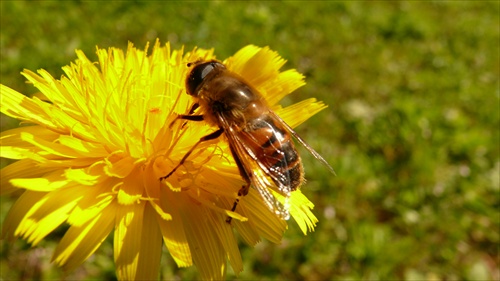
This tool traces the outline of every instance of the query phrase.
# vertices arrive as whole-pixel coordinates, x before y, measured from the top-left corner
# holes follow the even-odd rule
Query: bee
[[[240,174],[245,183],[239,190],[231,211],[235,211],[240,199],[248,194],[250,187],[256,189],[265,202],[267,206],[283,219],[288,219],[289,215],[287,203],[280,203],[269,190],[273,189],[288,198],[292,192],[298,189],[304,181],[304,172],[301,159],[295,147],[292,136],[333,173],[333,168],[288,125],[275,113],[270,109],[262,95],[242,77],[226,68],[224,64],[215,60],[188,63],[190,70],[187,76],[185,84],[187,94],[195,98],[195,102],[188,114],[178,116],[176,120],[204,121],[217,129],[213,132],[201,138],[183,157],[177,166],[168,174],[159,180],[164,180],[170,176],[181,166],[200,143],[218,138],[224,134]],[[201,110],[201,115],[194,114],[197,109]],[[227,217],[226,223],[231,223],[231,217]]]

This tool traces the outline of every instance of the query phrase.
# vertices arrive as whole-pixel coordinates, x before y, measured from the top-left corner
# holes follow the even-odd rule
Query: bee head
[[[186,85],[187,93],[193,96],[197,96],[197,88],[204,82],[205,78],[214,72],[214,70],[220,68],[225,68],[222,64],[216,61],[210,61],[206,62],[200,61],[193,63],[188,63],[188,67],[194,65],[191,70],[186,80]]]

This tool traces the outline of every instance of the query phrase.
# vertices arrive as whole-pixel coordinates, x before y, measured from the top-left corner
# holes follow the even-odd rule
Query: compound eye
[[[213,62],[207,62],[209,63],[205,63],[195,66],[191,71],[186,82],[187,90],[188,94],[191,95],[196,95],[196,90],[200,84],[202,84],[204,79],[215,67]]]

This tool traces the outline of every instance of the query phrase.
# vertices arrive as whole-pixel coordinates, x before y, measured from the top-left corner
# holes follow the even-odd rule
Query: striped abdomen
[[[246,147],[252,151],[258,162],[268,169],[269,175],[280,189],[284,187],[292,191],[296,190],[303,183],[303,170],[301,160],[292,140],[291,135],[280,125],[280,120],[276,120],[270,115],[264,115],[252,120],[247,120],[247,127],[239,133],[241,139]]]

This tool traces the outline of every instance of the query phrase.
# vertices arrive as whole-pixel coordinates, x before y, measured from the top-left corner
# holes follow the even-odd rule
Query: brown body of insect
[[[232,208],[234,212],[240,198],[248,194],[250,186],[254,187],[264,200],[268,207],[283,218],[287,219],[289,215],[287,205],[279,202],[271,193],[270,189],[276,190],[288,198],[291,192],[300,187],[304,180],[304,174],[301,159],[294,145],[292,136],[333,172],[333,170],[323,158],[300,138],[285,122],[270,109],[262,95],[240,76],[229,70],[221,62],[213,61],[201,61],[188,65],[191,69],[186,80],[187,93],[197,100],[187,115],[180,115],[177,119],[196,121],[205,121],[218,129],[212,133],[200,139],[186,154],[177,166],[168,174],[160,179],[168,178],[188,157],[199,143],[225,135],[234,159],[241,175],[246,183],[238,192],[238,196]],[[194,115],[198,107],[202,114]],[[230,224],[231,216],[226,221]],[[267,177],[271,179],[273,183],[269,181]]]

